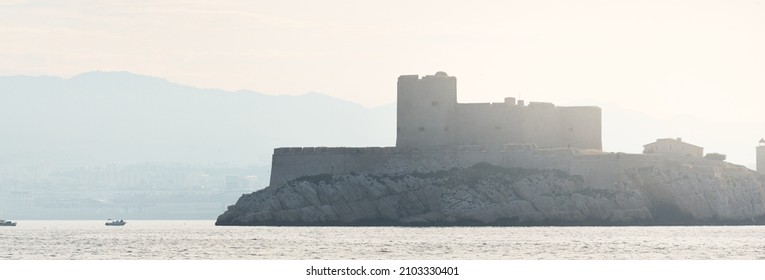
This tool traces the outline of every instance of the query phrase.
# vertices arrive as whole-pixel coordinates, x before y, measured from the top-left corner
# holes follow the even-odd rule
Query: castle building
[[[436,162],[449,158],[450,164],[472,165],[481,162],[499,164],[505,160],[522,160],[515,155],[511,158],[506,157],[517,149],[528,151],[550,148],[547,152],[560,152],[573,155],[574,149],[602,152],[601,133],[601,108],[592,106],[574,107],[557,107],[550,103],[532,102],[527,105],[522,101],[507,97],[502,103],[457,104],[456,79],[440,71],[434,75],[406,75],[398,77],[397,90],[397,132],[396,147],[284,147],[275,149],[272,159],[270,185],[278,185],[299,177],[350,172],[369,172],[375,170],[393,170],[404,167],[410,167],[423,158],[429,158]]]
[[[601,133],[601,108],[593,106],[569,107],[558,107],[550,103],[532,102],[527,105],[521,100],[510,97],[499,103],[457,103],[456,78],[448,75],[444,72],[438,72],[434,75],[428,75],[421,78],[416,75],[399,76],[397,87],[397,147],[429,147],[475,145],[489,145],[513,143],[531,143],[540,148],[564,147],[595,150],[602,150]]]
[[[651,143],[644,145],[644,154],[653,154],[676,155],[689,156],[699,158],[703,157],[703,148],[689,143],[683,142],[681,138],[671,139],[673,138],[664,138],[662,139],[657,139],[656,142]]]
[[[765,139],[760,139],[759,144],[756,148],[756,170],[761,174],[765,174]]]

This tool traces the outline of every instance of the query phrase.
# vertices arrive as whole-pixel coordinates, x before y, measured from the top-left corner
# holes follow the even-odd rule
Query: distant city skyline
[[[0,75],[47,75],[67,77],[94,70],[125,71],[164,78],[183,85],[229,90],[248,89],[274,95],[318,92],[372,107],[395,102],[395,80],[399,75],[444,72],[459,78],[458,89],[461,102],[500,102],[506,97],[568,105],[616,106],[659,118],[690,116],[706,121],[758,121],[759,105],[765,103],[765,67],[765,38],[761,36],[765,31],[765,3],[754,1],[576,1],[490,1],[466,2],[420,1],[414,2],[294,1],[233,1],[217,2],[176,0],[163,2],[18,0],[0,2]],[[659,135],[655,137],[680,137],[684,135]]]

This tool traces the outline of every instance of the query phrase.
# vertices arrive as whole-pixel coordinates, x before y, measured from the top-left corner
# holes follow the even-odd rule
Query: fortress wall
[[[568,147],[561,142],[562,136],[560,126],[560,119],[559,112],[551,103],[538,103],[532,102],[523,110],[524,118],[522,125],[523,129],[524,142],[535,143],[541,148],[556,147]]]
[[[470,104],[457,104],[456,117],[456,145],[493,145],[507,143],[523,143],[523,138],[521,124],[523,120],[521,112],[522,107],[517,106],[505,103],[474,103]]]
[[[665,157],[654,155],[630,154],[617,153],[584,155],[580,154],[578,149],[559,148],[555,149],[534,149],[534,145],[518,144],[516,145],[481,145],[436,149],[404,149],[393,147],[351,148],[328,148],[324,147],[306,148],[276,148],[273,158],[271,177],[271,185],[278,185],[290,180],[305,176],[324,174],[340,174],[352,172],[374,174],[397,174],[415,172],[430,172],[458,167],[467,167],[484,162],[499,166],[511,168],[544,169],[555,169],[583,177],[587,186],[606,189],[617,187],[614,183],[625,179],[625,170],[651,166],[662,167],[668,162]],[[718,164],[724,166],[719,163],[710,161],[710,165]]]
[[[625,178],[625,170],[654,166],[661,166],[667,161],[663,158],[646,155],[612,154],[578,155],[576,149],[553,149],[531,150],[507,150],[497,151],[489,148],[487,149],[460,151],[456,152],[445,164],[452,167],[445,166],[444,169],[455,167],[468,167],[481,162],[485,162],[502,167],[553,170],[560,170],[572,175],[582,176],[585,184],[593,188],[610,189],[616,187],[615,183]]]
[[[356,148],[333,147],[329,148],[325,147],[308,147],[304,148],[279,148],[275,149],[272,159],[272,168],[271,172],[270,185],[278,185],[290,180],[305,176],[324,174],[338,174],[352,172],[361,172],[381,169],[390,159],[399,155],[399,149],[394,147],[378,147]]]
[[[290,180],[306,176],[325,174],[339,174],[353,172],[362,172],[384,174],[392,174],[412,172],[429,172],[457,167],[468,167],[481,162],[486,162],[500,166],[508,153],[525,153],[530,154],[534,146],[527,144],[493,145],[462,146],[449,148],[413,149],[390,147],[356,148],[329,148],[325,147],[287,148],[276,148],[272,158],[272,165],[270,185],[278,185]]]
[[[577,154],[578,149],[555,149],[503,151],[498,152],[490,149],[457,152],[450,161],[457,167],[468,167],[481,162],[486,162],[494,165],[511,168],[520,168],[550,170],[560,170],[572,175],[582,176],[585,184],[593,188],[610,189],[617,187],[614,183],[625,180],[626,176],[625,171],[645,167],[664,167],[668,162],[665,157],[639,154],[623,154],[619,153],[586,155]]]
[[[593,188],[602,189],[606,189],[619,188],[614,183],[622,181],[626,178],[625,170],[651,166],[655,166],[661,162],[639,155],[633,155],[636,157],[631,157],[619,153],[615,154],[592,155],[578,156],[571,162],[568,173],[582,176],[585,184]]]
[[[455,145],[493,145],[505,143],[534,143],[543,148],[553,148],[564,147],[585,149],[602,150],[601,135],[601,110],[597,107],[555,107],[552,103],[532,102],[526,107],[516,105],[512,103],[482,103],[456,104],[456,123],[450,127],[456,127]]]
[[[491,103],[472,103],[470,104],[458,104],[456,108],[456,114],[457,116],[455,126],[457,130],[456,133],[456,142],[466,145],[474,145],[485,144],[487,137],[489,137],[486,132],[486,131],[491,119],[487,119],[489,114],[486,116],[480,113],[490,111]]]
[[[558,107],[560,119],[562,147],[575,147],[583,149],[591,149],[602,150],[601,119],[601,109],[598,107],[586,107]]]

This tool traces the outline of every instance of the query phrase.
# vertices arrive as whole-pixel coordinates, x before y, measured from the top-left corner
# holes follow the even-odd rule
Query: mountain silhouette
[[[289,146],[389,146],[395,144],[395,105],[389,105],[373,109],[318,93],[310,93],[299,96],[274,96],[246,90],[233,92],[214,89],[202,89],[176,84],[163,79],[122,72],[88,72],[70,78],[17,76],[0,77],[0,126],[3,138],[0,148],[0,163],[26,162],[30,161],[57,164],[88,164],[154,162],[258,164],[267,165],[274,147]]]

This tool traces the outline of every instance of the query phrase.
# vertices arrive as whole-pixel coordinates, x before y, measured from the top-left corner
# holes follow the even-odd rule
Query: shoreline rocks
[[[303,177],[243,196],[217,219],[216,225],[265,226],[585,226],[765,224],[765,189],[758,174],[745,168],[731,165],[725,168],[706,169],[682,167],[664,169],[646,167],[624,170],[623,175],[611,184],[596,187],[587,185],[585,178],[558,170],[498,167],[484,162],[469,167],[435,171],[388,174],[324,174]]]

